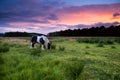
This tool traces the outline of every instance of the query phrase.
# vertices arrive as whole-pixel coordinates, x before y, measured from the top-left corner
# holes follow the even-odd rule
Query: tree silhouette
[[[114,26],[106,27],[105,26],[95,27],[90,28],[78,29],[70,30],[70,29],[62,31],[53,32],[48,34],[50,36],[115,36],[119,37],[120,35],[120,25],[116,26]]]

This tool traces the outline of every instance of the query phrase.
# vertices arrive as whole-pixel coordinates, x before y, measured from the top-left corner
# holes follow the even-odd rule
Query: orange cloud
[[[120,22],[120,18],[113,19],[112,17],[113,13],[112,12],[110,13],[106,13],[102,12],[104,13],[100,13],[94,12],[96,13],[85,12],[81,12],[83,13],[71,14],[65,14],[61,16],[59,16],[60,23],[63,24],[68,24],[72,25],[79,24],[91,24],[99,22],[103,22],[104,23],[109,22],[113,22],[117,21]]]
[[[96,23],[101,22],[105,23],[108,22],[116,22],[114,21],[120,22],[120,18],[118,13],[116,14],[114,13],[117,12],[119,12],[120,10],[120,4],[112,5],[112,4],[110,5],[96,5],[82,6],[74,7],[74,6],[69,8],[65,8],[59,11],[58,12],[59,23],[64,24],[74,25],[77,24],[87,24],[87,25]],[[118,15],[117,16],[116,18],[113,18],[113,15]]]

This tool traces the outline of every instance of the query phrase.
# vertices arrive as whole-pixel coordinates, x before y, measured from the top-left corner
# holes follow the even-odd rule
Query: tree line
[[[48,36],[69,36],[67,37],[72,36],[94,36],[92,37],[96,36],[99,37],[100,36],[104,36],[102,37],[107,36],[120,37],[120,25],[116,26],[114,26],[106,27],[105,26],[95,27],[88,28],[78,29],[70,30],[72,29],[58,31],[54,32],[48,33]],[[4,33],[0,33],[0,37],[30,37],[34,35],[45,35],[43,34],[38,33],[34,33],[20,32],[5,32],[7,33],[2,34]]]
[[[119,37],[120,35],[120,25],[116,26],[112,26],[108,27],[103,26],[97,27],[88,28],[80,29],[76,29],[72,30],[70,29],[62,31],[63,30],[55,32],[54,32],[47,34],[50,36],[104,36],[102,37],[107,36],[112,36]]]
[[[34,35],[39,35],[39,36],[44,34],[35,33],[31,33],[23,32],[5,32],[7,33],[3,33],[5,34],[1,36],[6,37],[30,37]]]

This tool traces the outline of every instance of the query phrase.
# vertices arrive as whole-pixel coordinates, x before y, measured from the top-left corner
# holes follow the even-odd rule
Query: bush
[[[115,38],[115,42],[120,43],[120,38],[118,37],[119,38]]]
[[[91,48],[88,46],[86,46],[86,48]]]
[[[66,68],[67,77],[68,75],[71,80],[76,80],[81,77],[82,72],[84,68],[84,65],[76,61],[73,61],[71,64],[70,62]]]
[[[10,48],[8,44],[7,43],[3,43],[1,44],[0,45],[0,52],[8,52]]]
[[[111,46],[112,50],[113,49],[117,48],[115,46]]]
[[[65,47],[63,46],[59,46],[59,50],[61,51],[64,51],[65,49]]]
[[[91,54],[89,52],[85,52],[85,54]]]
[[[100,43],[96,46],[99,47],[104,47],[104,44],[102,43]]]
[[[51,49],[56,49],[56,45],[54,44],[52,44],[51,47]]]
[[[114,42],[110,40],[108,40],[107,39],[106,44],[114,44]]]

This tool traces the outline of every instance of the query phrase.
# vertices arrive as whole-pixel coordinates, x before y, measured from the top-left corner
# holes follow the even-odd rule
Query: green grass
[[[0,43],[0,53],[8,52],[10,47],[7,43]]]
[[[37,49],[29,49],[29,43],[27,44],[21,44],[17,43],[12,44],[8,42],[7,43],[9,47],[9,51],[5,52],[1,52],[2,54],[2,56],[0,60],[1,62],[4,61],[3,67],[0,69],[4,68],[5,72],[1,72],[5,74],[6,75],[0,77],[4,77],[5,80],[120,80],[120,47],[119,43],[114,40],[117,38],[100,38],[102,41],[110,39],[115,44],[113,44],[110,42],[109,46],[108,44],[99,43],[104,45],[104,47],[98,47],[98,43],[87,43],[81,42],[79,43],[75,40],[79,39],[77,38],[50,38],[50,41],[54,42],[53,48],[50,50],[40,50],[40,46],[39,48],[37,44]],[[1,44],[5,41],[5,38],[2,39]],[[26,41],[26,37],[21,39],[25,39]],[[80,39],[86,39],[84,38],[79,38]],[[94,38],[91,39],[94,41]]]

